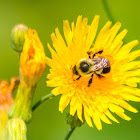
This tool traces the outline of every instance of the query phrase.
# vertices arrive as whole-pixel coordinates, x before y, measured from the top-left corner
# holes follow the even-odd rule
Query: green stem
[[[76,127],[71,127],[69,130],[68,134],[66,135],[65,140],[68,140],[74,131]]]
[[[108,5],[107,0],[102,0],[103,5],[109,19],[114,23],[115,23],[115,21],[112,15]]]
[[[36,103],[35,104],[32,108],[32,112],[33,111],[41,104],[45,101],[51,98],[51,97],[55,97],[54,96],[51,92],[50,94],[48,94],[42,98]]]
[[[19,85],[18,90],[14,103],[10,109],[8,114],[9,116],[9,118],[19,118],[23,119],[26,123],[30,121],[32,117],[32,99],[35,92],[36,86],[28,86],[26,83],[22,82]]]

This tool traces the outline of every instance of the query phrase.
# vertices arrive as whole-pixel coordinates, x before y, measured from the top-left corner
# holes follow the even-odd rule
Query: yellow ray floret
[[[140,81],[140,61],[131,61],[140,56],[140,50],[131,51],[138,43],[137,39],[124,45],[123,44],[123,40],[126,34],[127,34],[127,30],[125,29],[119,33],[118,33],[122,23],[117,22],[114,26],[110,27],[112,23],[110,21],[106,23],[97,36],[96,41],[95,38],[98,27],[99,20],[99,16],[97,14],[90,25],[88,25],[88,19],[86,18],[82,19],[82,16],[78,16],[77,20],[76,25],[72,22],[71,26],[68,21],[63,21],[63,28],[65,40],[61,35],[57,27],[55,31],[51,36],[53,44],[53,49],[48,43],[48,47],[51,53],[52,58],[46,58],[46,63],[51,67],[50,72],[47,77],[48,78],[47,85],[51,87],[55,87],[51,92],[56,96],[60,94],[62,95],[59,104],[59,109],[62,113],[68,104],[70,104],[70,114],[73,115],[77,113],[78,118],[83,121],[82,115],[90,127],[93,127],[92,119],[97,129],[102,130],[102,121],[108,124],[113,123],[109,120],[119,123],[118,120],[110,113],[112,112],[116,114],[122,118],[128,121],[132,119],[126,115],[124,108],[132,112],[136,113],[138,111],[126,102],[129,101],[133,101],[140,102],[140,89],[137,88],[137,85]],[[110,63],[111,70],[108,74],[103,74],[104,78],[98,78],[95,74],[92,84],[88,87],[87,85],[91,76],[83,76],[78,80],[74,80],[74,74],[72,69],[80,60],[84,58],[89,59],[87,52],[89,51],[95,53],[99,51],[103,51],[99,56],[107,58]]]

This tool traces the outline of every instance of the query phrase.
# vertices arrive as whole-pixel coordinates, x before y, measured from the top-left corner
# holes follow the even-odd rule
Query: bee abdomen
[[[109,73],[111,68],[109,67],[105,68],[104,67],[102,73],[105,74],[105,73]]]

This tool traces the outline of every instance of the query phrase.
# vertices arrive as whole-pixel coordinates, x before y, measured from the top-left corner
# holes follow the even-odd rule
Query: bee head
[[[90,68],[91,70],[91,65],[89,61],[87,60],[89,59],[83,58],[85,59],[81,59],[72,69],[73,74],[78,75],[82,75],[80,76],[85,75],[89,74]]]
[[[80,64],[80,70],[84,73],[88,72],[90,67],[90,66],[86,61],[82,61]]]

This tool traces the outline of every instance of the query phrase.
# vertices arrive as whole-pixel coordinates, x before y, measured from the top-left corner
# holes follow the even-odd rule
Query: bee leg
[[[100,54],[104,51],[102,50],[98,52],[94,54],[93,53],[93,58],[97,55],[95,54]]]
[[[77,80],[79,80],[81,77],[81,75],[76,79]],[[75,81],[76,80],[74,80],[74,81]]]
[[[91,52],[87,52],[88,56],[89,54],[89,59],[91,59]]]
[[[90,79],[88,83],[88,87],[90,87],[91,84],[93,79],[93,74],[92,74]]]
[[[103,78],[105,77],[99,74],[95,73],[99,78]]]

